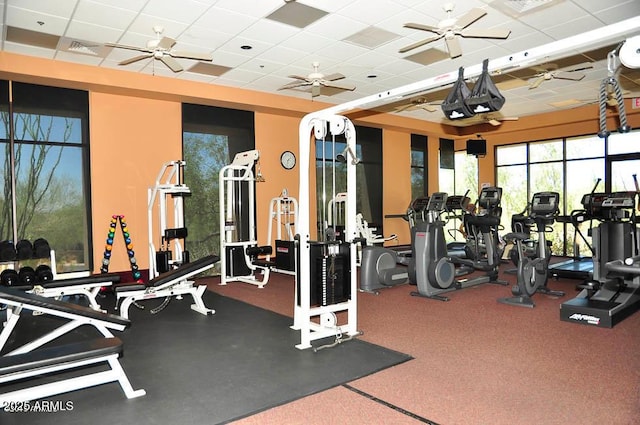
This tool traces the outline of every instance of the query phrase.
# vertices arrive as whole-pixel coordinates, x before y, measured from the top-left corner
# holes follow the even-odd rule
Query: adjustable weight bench
[[[86,297],[91,307],[96,310],[102,310],[97,300],[97,296],[101,288],[114,285],[120,282],[120,275],[116,273],[106,273],[102,274],[94,274],[89,276],[66,279],[54,280],[41,283],[32,287],[24,287],[20,286],[16,289],[25,289],[42,296],[59,299],[65,296],[78,295]]]
[[[194,286],[194,282],[187,279],[211,268],[221,259],[216,255],[209,255],[189,263],[184,264],[177,268],[162,274],[151,280],[146,284],[125,284],[115,286],[116,300],[116,306],[120,304],[118,311],[122,317],[128,318],[128,311],[131,304],[137,301],[159,298],[166,298],[167,302],[174,296],[180,296],[186,294],[192,295],[194,302],[191,306],[192,309],[204,315],[214,314],[215,310],[206,307],[202,299],[202,295],[206,289],[206,285],[198,285]],[[120,305],[121,298],[123,301]],[[155,311],[159,311],[158,307]]]
[[[23,354],[7,355],[0,357],[0,385],[5,386],[16,381],[39,377],[60,372],[106,362],[111,368],[107,370],[89,373],[82,375],[33,386],[24,387],[0,394],[0,407],[12,402],[21,402],[39,399],[111,382],[118,382],[128,399],[146,395],[145,389],[134,390],[119,362],[118,358],[122,352],[122,341],[116,337],[112,338],[98,338],[86,341],[38,349]],[[25,382],[29,384],[30,380]]]
[[[122,331],[130,325],[130,321],[122,317],[97,311],[91,308],[37,295],[13,288],[2,287],[0,291],[0,304],[6,305],[6,320],[0,336],[0,352],[5,351],[5,346],[16,326],[20,317],[26,312],[33,314],[52,316],[59,319],[66,319],[65,323],[27,343],[4,353],[0,358],[0,385],[21,381],[21,389],[0,393],[0,406],[7,402],[26,401],[45,397],[110,382],[119,382],[128,399],[146,394],[144,390],[133,390],[118,360],[122,350],[122,342],[111,333],[112,330]],[[25,379],[66,370],[75,369],[104,362],[109,363],[110,370],[83,375],[34,386],[28,386],[30,382]],[[102,336],[92,340],[42,348],[46,344],[83,325],[93,326]]]

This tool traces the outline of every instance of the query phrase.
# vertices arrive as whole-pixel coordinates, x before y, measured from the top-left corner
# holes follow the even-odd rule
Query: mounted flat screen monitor
[[[466,143],[466,150],[468,155],[481,156],[486,156],[486,139],[469,139]]]

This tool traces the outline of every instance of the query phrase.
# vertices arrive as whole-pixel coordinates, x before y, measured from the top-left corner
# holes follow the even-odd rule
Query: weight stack
[[[340,303],[348,300],[350,296],[350,281],[349,258],[350,253],[349,244],[336,242],[322,243],[310,243],[310,305],[318,305],[325,306]],[[337,252],[329,254],[330,251],[334,252],[337,244]]]

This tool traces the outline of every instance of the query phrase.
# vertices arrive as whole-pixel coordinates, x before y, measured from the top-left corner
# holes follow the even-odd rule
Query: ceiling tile
[[[323,103],[340,103],[436,77],[450,77],[458,68],[478,65],[484,58],[493,59],[526,52],[548,43],[640,15],[640,0],[566,0],[515,19],[493,7],[492,0],[470,0],[455,2],[451,17],[459,17],[473,8],[481,8],[488,13],[471,25],[473,29],[496,28],[510,29],[512,34],[505,40],[459,38],[463,56],[450,60],[443,38],[401,55],[400,48],[432,36],[433,32],[404,28],[406,22],[436,25],[447,17],[443,1],[405,0],[301,0],[287,4],[281,0],[60,0],[8,0],[0,11],[1,49],[10,52],[154,76],[257,90],[288,96],[310,99],[310,92],[277,89],[289,81],[288,75],[307,75],[313,71],[313,62],[319,62],[322,74],[343,73],[346,82],[357,86],[357,90],[319,96]],[[594,43],[579,55],[567,54],[568,58],[548,60],[561,68],[591,61],[593,68],[582,71],[585,77],[579,81],[552,78],[533,91],[527,88],[539,71],[531,67],[506,70],[495,78],[507,100],[504,113],[521,116],[558,108],[548,104],[571,105],[570,99],[594,98],[601,82],[608,75],[606,57],[625,37],[621,36],[603,43]],[[194,60],[179,59],[186,71],[174,73],[159,61],[150,58],[122,66],[117,64],[138,54],[133,50],[103,47],[104,60],[89,53],[99,43],[118,43],[146,48],[148,42],[156,39],[155,25],[163,26],[162,36],[175,38],[175,50],[212,53],[214,61],[201,65],[217,73],[230,69],[219,77],[188,71],[193,66],[202,66]],[[328,12],[314,23],[300,28],[265,18],[272,13],[289,6],[294,8],[308,6]],[[53,36],[47,48],[7,41],[16,34],[11,28]],[[625,90],[640,91],[640,71],[621,68],[619,78]],[[443,114],[419,110],[400,112],[404,116],[439,122]],[[443,98],[451,86],[444,85],[415,95]],[[518,0],[519,4],[532,3],[540,0]],[[386,37],[378,37],[370,32],[382,31]],[[248,51],[240,48],[245,44],[254,47]],[[627,36],[640,34],[639,27]]]

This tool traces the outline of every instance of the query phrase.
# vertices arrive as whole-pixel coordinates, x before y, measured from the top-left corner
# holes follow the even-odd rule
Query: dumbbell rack
[[[116,229],[119,222],[121,230],[126,245],[127,253],[131,267],[132,275],[135,281],[142,284],[141,274],[138,267],[134,252],[130,234],[126,223],[124,219],[125,215],[113,215],[110,221],[109,227],[101,269],[101,273],[108,273],[108,271]]]
[[[15,248],[15,258],[8,260],[6,258],[0,261],[1,285],[30,287],[46,281],[52,280],[56,278],[54,251],[49,249],[47,257],[41,254],[37,255],[35,249],[32,249],[33,253],[29,253],[26,257],[23,249],[20,250],[20,254]],[[29,242],[24,239],[19,242]],[[33,248],[29,243],[29,247]]]

